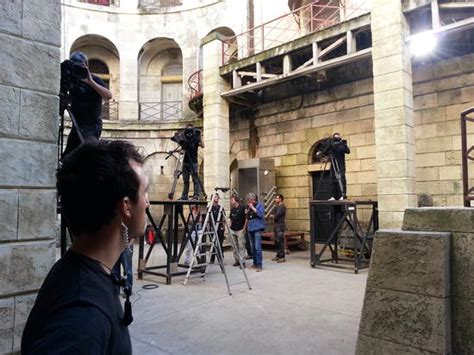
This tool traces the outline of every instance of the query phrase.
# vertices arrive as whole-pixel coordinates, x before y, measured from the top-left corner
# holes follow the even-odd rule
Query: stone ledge
[[[450,233],[428,232],[406,232],[408,231],[392,230],[379,230],[375,236],[367,286],[368,287],[414,293],[421,295],[443,298],[450,295],[449,273],[450,257]]]
[[[409,208],[405,210],[405,215],[403,223],[402,230],[421,231],[456,232],[461,232],[472,233],[474,230],[474,208],[458,207],[424,207],[422,208]]]
[[[359,331],[360,335],[366,335],[407,346],[412,346],[430,352],[445,354],[450,350],[451,339],[450,328],[450,311],[448,299],[431,297],[401,292],[382,290],[367,287],[363,307]],[[378,354],[382,354],[381,349],[377,348]]]
[[[381,339],[369,337],[364,335],[360,334],[358,338],[356,350],[356,355],[398,355],[402,354],[407,355],[429,355],[434,354],[433,352],[411,347],[409,346],[402,345]]]

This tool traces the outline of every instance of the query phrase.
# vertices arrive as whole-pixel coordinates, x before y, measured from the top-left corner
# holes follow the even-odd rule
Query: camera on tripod
[[[181,146],[181,147],[185,148],[193,144],[199,144],[199,143],[201,139],[201,132],[199,129],[192,127],[186,127],[185,129],[176,131],[171,140],[175,142]]]
[[[61,72],[60,79],[60,95],[66,97],[70,92],[73,88],[77,86],[80,80],[87,78],[88,74],[88,68],[81,65],[69,59],[67,59],[61,63],[60,68]]]
[[[320,140],[315,144],[315,148],[314,155],[316,162],[323,162],[328,159],[330,155],[333,155],[338,146],[343,145],[347,145],[347,140],[340,139],[336,139],[332,137],[327,137]]]

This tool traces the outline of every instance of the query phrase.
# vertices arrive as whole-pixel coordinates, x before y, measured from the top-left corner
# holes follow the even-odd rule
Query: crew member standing
[[[215,193],[213,199],[213,204],[211,208],[212,215],[215,223],[216,225],[219,242],[220,245],[220,249],[222,257],[224,257],[224,252],[222,247],[224,239],[224,233],[225,231],[224,222],[222,218],[222,213],[220,217],[219,215],[219,211],[221,207],[221,205],[219,205],[219,201],[220,197],[217,193]],[[215,254],[213,254],[210,259],[210,263],[214,263],[215,259]],[[218,250],[215,251],[218,252]]]
[[[88,65],[88,58],[84,53],[75,51],[71,54],[70,59],[77,65],[87,68],[87,78],[80,81],[70,92],[71,102],[71,110],[76,120],[77,124],[84,139],[89,137],[93,137],[99,140],[102,130],[102,122],[101,118],[102,104],[103,99],[109,101],[112,97],[112,93],[106,88],[106,84],[98,77],[90,73]],[[77,127],[73,126],[69,135],[63,157],[79,146],[81,142],[77,131]]]
[[[272,260],[280,263],[285,262],[285,250],[284,235],[286,228],[285,223],[286,211],[286,207],[284,204],[284,198],[282,194],[277,194],[274,199],[276,207],[272,216],[274,220],[274,236],[276,243],[277,248],[277,252],[276,256]]]
[[[333,133],[333,151],[334,157],[338,165],[341,176],[341,180],[343,191],[340,191],[339,183],[335,180],[337,194],[336,195],[336,199],[341,200],[347,198],[346,175],[345,164],[345,155],[350,154],[350,150],[347,144],[347,141],[342,139],[341,135],[338,133]],[[334,175],[332,168],[331,170],[331,174]],[[335,175],[331,178],[335,179]]]
[[[244,231],[246,224],[245,209],[240,203],[238,196],[234,195],[230,197],[230,203],[231,207],[230,216],[231,223],[230,230],[230,234],[231,238],[233,238],[236,249],[234,249],[234,258],[235,262],[232,266],[240,266],[240,261],[245,267],[246,252]]]
[[[184,151],[183,166],[182,165],[183,188],[182,194],[180,198],[182,200],[188,200],[189,188],[190,183],[189,182],[190,176],[192,177],[194,190],[193,199],[198,199],[202,193],[200,183],[198,179],[198,147],[204,148],[204,142],[199,130],[195,129],[192,124],[188,124],[185,129],[184,132],[186,139],[182,147]]]

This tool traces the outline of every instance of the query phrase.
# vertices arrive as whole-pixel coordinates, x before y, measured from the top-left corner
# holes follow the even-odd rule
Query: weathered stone
[[[474,209],[459,207],[428,207],[426,208],[418,208],[414,209],[410,208],[405,211],[405,216],[402,230],[425,231],[434,231],[459,232],[472,233],[474,230]]]
[[[453,296],[452,301],[452,354],[474,354],[474,298],[468,299],[461,299]],[[472,272],[471,277],[472,279]]]
[[[21,190],[19,197],[18,239],[35,239],[54,238],[55,234],[56,214],[56,194],[55,190]]]
[[[433,352],[396,343],[382,339],[378,339],[363,335],[359,334],[357,342],[356,353],[358,355],[398,355],[402,354],[407,355],[432,355]]]
[[[3,185],[20,186],[37,186],[41,187],[48,186],[55,186],[54,172],[56,167],[56,160],[57,148],[56,144],[40,143],[25,141],[6,139],[0,140],[0,163],[3,167],[0,170],[0,179]]]
[[[0,241],[17,240],[18,216],[18,190],[0,190]]]
[[[9,36],[0,36],[0,62],[2,65],[0,68],[0,83],[31,89],[36,89],[56,95],[59,91],[59,48],[48,45],[33,42]]]
[[[447,298],[438,298],[402,292],[367,287],[364,302],[359,330],[360,334],[381,339],[395,343],[441,354],[447,354],[450,348],[450,333],[449,329],[450,319],[450,310]]]
[[[57,142],[58,123],[59,101],[57,96],[41,94],[26,90],[22,90],[21,95],[21,112],[19,134],[22,136],[30,138],[39,138],[43,140],[47,140]]]
[[[23,331],[29,314],[33,306],[37,296],[36,292],[33,294],[23,295],[15,297],[15,313],[14,330],[13,347],[15,351],[19,350],[21,345],[21,340]]]
[[[20,90],[18,89],[6,86],[0,86],[0,136],[7,135],[17,135],[19,130],[20,106]]]
[[[60,8],[55,0],[42,0],[38,1],[23,1],[23,36],[40,42],[50,43],[59,47],[61,43],[61,15]]]
[[[45,277],[54,263],[55,257],[55,240],[47,240],[49,241],[24,242],[0,244],[0,270],[3,270],[0,274],[0,296],[10,295],[25,292],[33,291],[39,289]]]
[[[474,232],[472,233],[453,233],[452,242],[452,260],[451,264],[452,280],[452,296],[468,299],[474,299],[474,279],[473,275],[474,269]]]
[[[383,230],[377,232],[375,237],[367,287],[388,289],[436,297],[449,297],[450,293],[449,275],[450,249],[450,233],[430,232],[403,232],[399,230]]]
[[[15,0],[13,1],[0,1],[0,30],[17,35],[21,34],[22,7],[22,1]]]
[[[4,298],[0,299],[0,352],[2,354],[11,352],[13,349],[13,340],[14,318],[14,297]]]

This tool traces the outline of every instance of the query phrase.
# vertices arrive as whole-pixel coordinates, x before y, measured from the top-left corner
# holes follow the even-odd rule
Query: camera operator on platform
[[[202,193],[198,173],[198,147],[204,148],[204,142],[203,142],[200,130],[194,128],[192,124],[187,124],[184,132],[185,140],[180,144],[184,151],[183,165],[182,168],[183,184],[184,184],[182,193],[180,199],[183,200],[188,200],[189,188],[189,178],[192,177],[194,191],[193,198],[198,199]]]
[[[333,133],[333,145],[332,150],[340,172],[341,176],[341,181],[343,188],[343,192],[342,194],[336,180],[336,190],[337,192],[336,199],[347,199],[347,194],[345,168],[345,155],[350,154],[350,150],[347,144],[347,140],[343,140],[340,133]],[[331,174],[333,175],[333,169],[331,169]],[[335,179],[335,176],[331,177]]]
[[[112,93],[106,88],[106,84],[98,77],[90,73],[88,66],[88,57],[82,52],[75,51],[71,54],[70,59],[75,64],[87,68],[87,77],[79,81],[72,89],[70,93],[71,99],[71,110],[75,118],[84,139],[88,137],[92,137],[99,138],[102,131],[102,121],[100,117],[102,108],[102,99],[109,101],[112,97]],[[67,144],[63,154],[63,157],[79,146],[81,142],[77,130],[74,124],[68,137]]]

